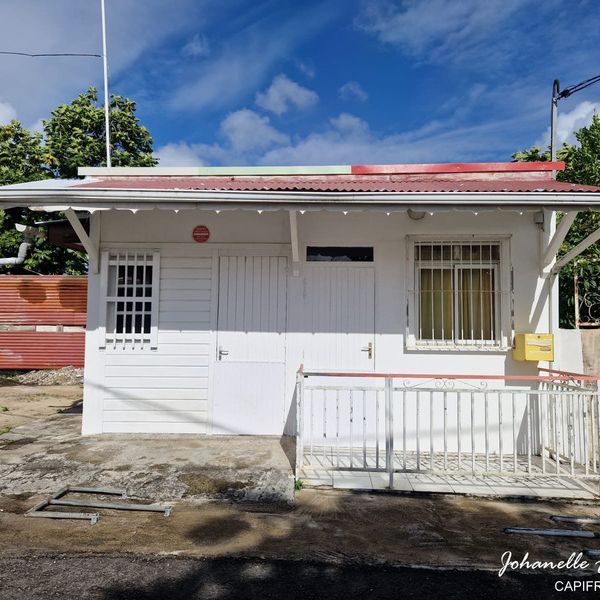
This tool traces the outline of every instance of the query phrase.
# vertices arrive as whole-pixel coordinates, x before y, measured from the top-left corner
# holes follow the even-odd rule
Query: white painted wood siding
[[[212,342],[212,329],[213,257],[208,255],[191,257],[188,250],[166,245],[161,248],[159,320],[157,349],[152,351],[118,350],[105,352],[105,361],[103,401],[103,432],[132,432],[205,433],[210,430],[209,387],[209,367]]]
[[[307,265],[299,330],[305,329],[307,334],[303,336],[303,361],[306,368],[319,370],[324,369],[338,371],[368,371],[374,369],[375,361],[374,335],[375,319],[375,302],[374,271],[373,267],[325,265]],[[370,356],[368,351],[369,343],[372,349]]]

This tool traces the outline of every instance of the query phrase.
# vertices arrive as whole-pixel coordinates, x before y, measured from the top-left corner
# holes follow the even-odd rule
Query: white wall
[[[159,349],[151,353],[139,354],[99,350],[97,320],[99,285],[98,276],[90,275],[89,331],[86,349],[86,376],[84,432],[117,431],[210,432],[211,365],[215,355],[216,299],[216,256],[227,247],[240,253],[259,248],[265,252],[290,253],[289,215],[283,211],[257,213],[246,211],[207,212],[188,210],[177,213],[159,210],[135,213],[111,211],[93,218],[100,221],[101,247],[120,247],[133,244],[162,251]],[[514,331],[548,332],[550,326],[547,304],[539,299],[544,282],[538,274],[540,234],[532,212],[483,212],[477,215],[469,212],[437,213],[420,221],[411,220],[405,213],[351,213],[347,215],[323,211],[297,215],[301,258],[305,255],[305,245],[374,245],[375,263],[375,369],[380,372],[425,373],[537,374],[537,364],[513,362],[510,351],[471,352],[467,351],[408,351],[403,341],[406,328],[406,236],[420,234],[442,236],[462,234],[510,235],[511,262],[514,267]],[[291,402],[296,371],[303,358],[302,331],[287,330],[286,403]],[[306,266],[301,264],[299,277],[288,277],[288,316],[294,313]],[[200,223],[210,227],[210,242],[197,245],[190,236],[194,227]]]

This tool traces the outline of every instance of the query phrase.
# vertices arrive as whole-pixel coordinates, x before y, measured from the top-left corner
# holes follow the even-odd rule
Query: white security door
[[[282,435],[284,422],[285,354],[287,258],[277,256],[222,256],[219,260],[219,287],[217,329],[217,355],[216,359],[213,411],[213,433],[228,434]]]
[[[308,369],[323,369],[331,371],[373,371],[375,363],[374,332],[374,306],[375,302],[374,271],[373,267],[327,265],[307,265],[303,298],[304,310],[303,320],[308,326],[308,333],[305,337],[304,350],[304,366]]]

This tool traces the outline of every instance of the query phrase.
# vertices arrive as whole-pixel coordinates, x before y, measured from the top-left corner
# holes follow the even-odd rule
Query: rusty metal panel
[[[91,182],[84,182],[74,187],[89,189],[163,190],[260,191],[365,192],[399,193],[468,192],[567,192],[600,192],[600,187],[556,181],[535,173],[492,173],[469,173],[464,172],[413,174],[368,174],[334,175],[242,176],[191,176],[155,177],[141,176],[96,178]]]
[[[0,331],[0,369],[12,369],[19,370],[57,368],[68,366],[83,367],[84,359],[84,352],[85,332],[47,332],[25,331]]]
[[[23,276],[3,275],[0,278],[0,324],[29,325],[85,325],[86,321],[87,297],[87,276],[57,276],[51,275],[35,276],[27,275]]]

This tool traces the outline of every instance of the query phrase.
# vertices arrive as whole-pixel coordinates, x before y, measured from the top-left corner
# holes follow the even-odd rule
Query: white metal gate
[[[480,381],[474,376],[469,380],[419,378],[415,376],[381,376],[382,385],[360,385],[358,377],[354,385],[313,383],[310,378],[336,377],[346,382],[353,374],[300,373],[297,383],[299,444],[297,459],[301,466],[304,460],[331,470],[388,471],[392,482],[394,473],[493,475],[516,477],[551,477],[600,478],[600,408],[597,387],[589,388],[570,382],[556,383],[552,378],[534,377],[519,383],[516,377],[507,379],[505,387],[489,388],[488,382]]]
[[[219,262],[219,284],[215,378],[213,398],[213,433],[230,434],[282,435],[284,420],[285,353],[287,275],[287,258],[278,256],[221,256]]]

